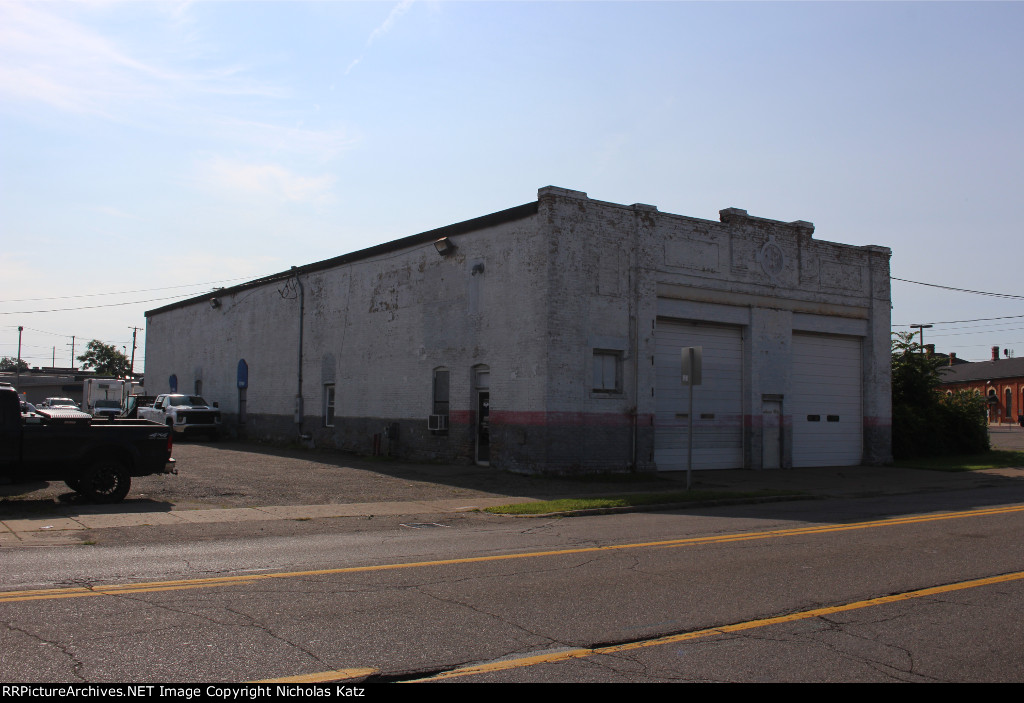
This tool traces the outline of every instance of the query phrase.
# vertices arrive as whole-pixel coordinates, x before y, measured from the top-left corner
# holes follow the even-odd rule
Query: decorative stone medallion
[[[778,277],[782,272],[785,267],[786,263],[784,252],[779,245],[775,242],[773,237],[769,237],[759,251],[757,258],[763,270],[773,283],[778,284]]]

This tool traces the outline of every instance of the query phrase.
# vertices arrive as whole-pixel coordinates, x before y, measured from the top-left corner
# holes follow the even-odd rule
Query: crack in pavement
[[[458,606],[472,612],[492,619],[499,623],[553,646],[571,646],[566,643],[557,641],[547,635],[533,631],[522,625],[505,619],[502,615],[486,610],[479,606],[450,597],[446,598],[439,594],[429,592],[420,587],[414,587],[422,595],[442,603]],[[528,650],[514,650],[507,653],[503,656],[512,656]],[[531,647],[535,650],[538,643],[534,643]]]
[[[72,671],[74,676],[79,680],[83,682],[88,682],[81,674],[85,663],[72,653],[66,645],[54,640],[49,640],[40,635],[16,626],[12,623],[6,622],[4,624],[8,631],[20,633],[43,644],[54,647],[62,653],[72,664]]]
[[[873,623],[888,623],[903,616],[898,614],[892,618],[878,618],[866,623],[849,623],[841,622],[827,616],[820,616],[818,620],[829,625],[828,632],[870,644],[874,647],[895,652],[898,658],[904,659],[907,663],[904,667],[867,655],[858,655],[843,647],[840,642],[832,643],[817,640],[820,631],[807,638],[814,641],[840,656],[863,664],[883,675],[898,681],[917,682],[940,682],[940,679],[917,672],[913,652],[908,648],[855,632],[854,628]],[[798,638],[805,639],[798,634]]]

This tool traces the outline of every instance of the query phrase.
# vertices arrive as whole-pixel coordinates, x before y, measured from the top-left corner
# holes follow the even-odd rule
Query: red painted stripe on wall
[[[586,426],[629,427],[633,421],[633,415],[622,413],[551,412],[539,411],[492,411],[490,415],[491,425],[546,426]],[[469,411],[461,410],[451,412],[449,416],[449,424],[472,424],[474,414]],[[653,423],[653,415],[642,414],[636,416],[638,424],[644,425]]]

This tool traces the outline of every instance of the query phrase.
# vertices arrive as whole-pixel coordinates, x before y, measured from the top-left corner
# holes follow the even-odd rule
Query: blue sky
[[[813,221],[820,240],[891,247],[893,277],[1019,296],[1024,152],[1024,3],[747,2],[22,2],[0,2],[0,175],[0,357],[17,354],[17,324],[25,327],[22,356],[33,365],[68,364],[72,334],[79,354],[90,338],[130,346],[132,326],[145,327],[144,312],[165,302],[531,201],[541,185],[562,185],[611,202],[656,204],[662,211],[713,219],[727,206],[772,219]],[[894,324],[1022,317],[933,327],[925,339],[971,360],[986,360],[993,344],[1024,354],[1024,302],[945,291],[896,281],[893,285]]]

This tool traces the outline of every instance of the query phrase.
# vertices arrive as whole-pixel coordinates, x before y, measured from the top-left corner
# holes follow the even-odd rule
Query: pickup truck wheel
[[[85,476],[80,482],[80,492],[92,500],[105,503],[120,502],[127,496],[131,485],[131,479],[126,469],[120,464],[113,460],[105,459],[96,462],[90,466]]]

